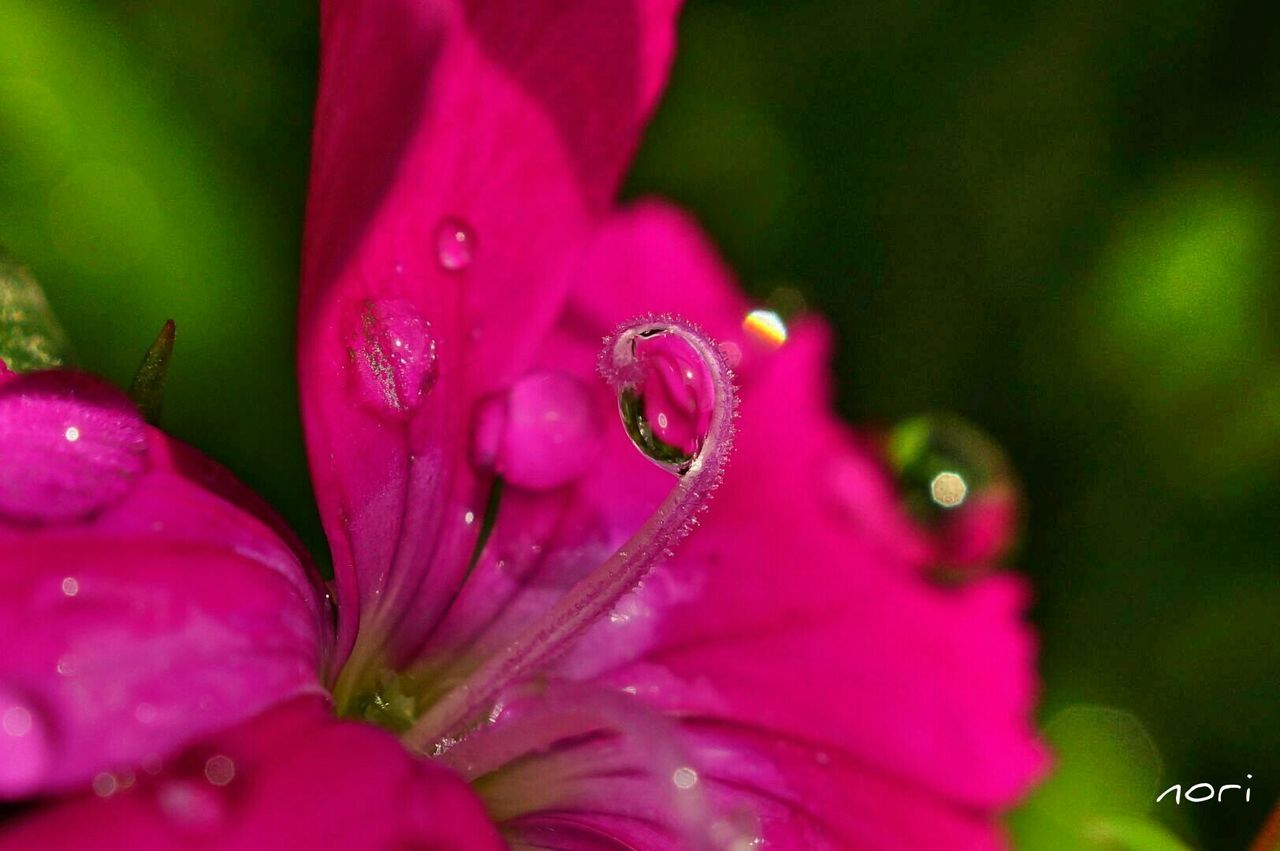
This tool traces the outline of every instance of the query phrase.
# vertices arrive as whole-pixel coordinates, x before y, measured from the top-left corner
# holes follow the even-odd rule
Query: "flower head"
[[[667,74],[677,4],[668,0],[537,0],[527,3],[329,0],[322,4],[322,60],[299,320],[299,371],[311,472],[334,560],[336,608],[288,530],[219,468],[145,424],[127,399],[98,380],[66,371],[3,377],[0,386],[0,626],[24,644],[0,663],[0,794],[12,799],[63,794],[0,831],[0,848],[59,843],[256,849],[286,836],[296,847],[405,847],[980,848],[1000,845],[994,816],[1034,778],[1043,758],[1027,724],[1034,688],[1021,584],[998,574],[946,589],[926,579],[932,553],[898,499],[879,451],[832,416],[825,388],[826,328],[815,318],[761,324],[693,223],[659,201],[614,207],[617,184]]]

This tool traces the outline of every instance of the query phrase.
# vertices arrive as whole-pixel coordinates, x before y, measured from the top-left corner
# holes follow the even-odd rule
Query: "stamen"
[[[427,710],[403,738],[412,750],[441,752],[484,720],[498,696],[511,684],[539,670],[561,654],[593,624],[608,613],[696,523],[696,516],[718,483],[731,446],[736,399],[731,373],[716,344],[693,325],[672,317],[642,319],[624,326],[607,339],[600,370],[617,391],[624,424],[634,443],[651,459],[680,476],[679,482],[646,523],[602,565],[578,583],[540,619]]]

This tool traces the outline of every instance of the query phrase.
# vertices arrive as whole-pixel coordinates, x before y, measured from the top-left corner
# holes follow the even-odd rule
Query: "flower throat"
[[[731,372],[716,344],[694,326],[677,318],[664,316],[629,322],[607,338],[598,370],[616,391],[623,425],[634,445],[655,463],[678,477],[677,484],[644,524],[606,560],[568,590],[558,602],[463,678],[444,689],[408,674],[387,676],[361,704],[365,718],[400,731],[407,747],[420,752],[438,755],[490,718],[504,691],[548,666],[618,603],[696,524],[719,480],[731,447],[736,401]]]

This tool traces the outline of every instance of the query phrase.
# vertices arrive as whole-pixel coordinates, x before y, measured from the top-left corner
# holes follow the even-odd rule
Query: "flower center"
[[[618,393],[622,422],[634,444],[651,460],[678,476],[678,483],[643,526],[601,565],[571,588],[556,604],[498,652],[484,661],[463,681],[451,685],[403,732],[406,745],[418,751],[440,753],[484,721],[506,689],[545,668],[615,606],[692,527],[718,482],[731,445],[736,402],[731,373],[716,344],[691,325],[673,317],[637,321],[619,329],[607,342],[599,368]],[[409,719],[393,698],[400,685],[379,696],[401,730]]]

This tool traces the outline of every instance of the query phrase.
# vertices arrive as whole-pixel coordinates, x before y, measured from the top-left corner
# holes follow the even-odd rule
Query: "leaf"
[[[176,325],[171,319],[166,321],[159,334],[146,353],[133,378],[128,393],[140,410],[147,422],[154,425],[158,422],[163,400],[165,382],[176,339]]]
[[[1100,847],[1122,851],[1190,851],[1189,847],[1165,828],[1150,818],[1135,816],[1113,816],[1099,821],[1091,825],[1088,831],[1091,837],[1099,842]]]
[[[70,358],[70,346],[43,293],[31,275],[0,247],[0,358],[12,371],[21,372],[52,368],[64,365]]]

